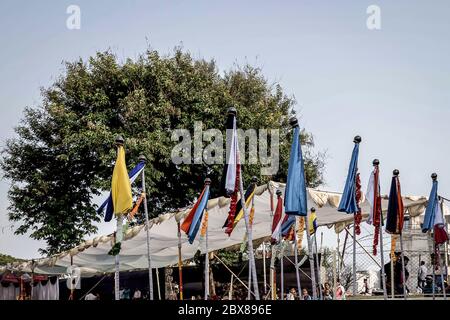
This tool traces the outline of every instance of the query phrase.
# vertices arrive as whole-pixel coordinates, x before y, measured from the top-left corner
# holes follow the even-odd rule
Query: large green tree
[[[222,165],[174,165],[171,160],[171,151],[176,142],[171,141],[172,130],[178,128],[193,130],[195,121],[202,121],[204,130],[210,128],[224,129],[227,108],[234,106],[238,109],[239,128],[280,129],[280,170],[272,177],[260,177],[262,182],[271,179],[284,180],[286,175],[291,131],[288,120],[293,113],[294,99],[286,95],[278,84],[271,84],[264,78],[259,68],[248,66],[238,67],[221,74],[214,61],[196,60],[189,53],[177,48],[171,55],[161,56],[156,51],[148,50],[137,59],[120,62],[112,52],[101,52],[88,59],[65,63],[65,70],[50,87],[42,90],[42,104],[26,108],[22,122],[16,129],[17,136],[7,141],[0,164],[6,178],[11,181],[9,219],[18,223],[17,234],[31,233],[32,238],[46,241],[47,247],[40,250],[44,254],[51,254],[71,247],[97,230],[93,223],[103,218],[95,212],[99,201],[96,197],[110,188],[110,181],[116,153],[114,138],[120,134],[125,138],[126,157],[129,168],[135,165],[141,152],[147,157],[146,176],[149,210],[152,215],[188,205],[200,191],[207,171],[213,180],[212,196],[217,195],[217,184],[220,180]],[[323,160],[320,154],[314,153],[312,135],[302,132],[302,142],[305,146],[307,179],[310,186],[318,186],[322,181]],[[248,182],[253,175],[259,176],[260,164],[244,166],[244,179]]]

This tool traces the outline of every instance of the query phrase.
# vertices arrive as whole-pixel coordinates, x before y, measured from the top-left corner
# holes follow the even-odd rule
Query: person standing
[[[340,281],[338,279],[337,283],[335,296],[335,300],[346,300],[345,288],[341,285]]]
[[[296,288],[291,288],[290,291],[287,296],[287,300],[296,300],[297,298],[297,293],[295,289]]]
[[[428,274],[428,272],[427,268],[425,264],[425,261],[421,261],[420,264],[418,271],[418,287],[421,289],[422,293],[426,285],[426,278]]]
[[[302,293],[302,299],[305,300],[312,300],[310,295],[309,294],[307,289],[305,287],[302,291],[303,295]]]

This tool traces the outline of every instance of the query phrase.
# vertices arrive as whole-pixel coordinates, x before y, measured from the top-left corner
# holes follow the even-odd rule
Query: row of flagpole
[[[308,255],[311,273],[312,291],[313,299],[317,299],[317,288],[321,299],[323,295],[321,287],[320,270],[317,246],[317,235],[311,236],[310,229],[310,212],[307,208],[307,196],[303,157],[299,138],[300,132],[297,118],[293,117],[289,120],[293,130],[293,139],[291,147],[284,201],[285,218],[277,217],[276,229],[281,255],[281,299],[283,299],[284,287],[283,259],[284,255],[283,236],[283,229],[294,231],[294,248],[297,289],[300,295],[301,287],[298,260],[297,216],[306,217]],[[228,111],[227,129],[232,129],[231,145],[233,149],[229,156],[224,171],[222,186],[226,196],[231,197],[230,213],[226,225],[228,235],[243,216],[245,222],[247,246],[249,261],[249,300],[252,289],[256,300],[260,300],[252,237],[252,222],[250,218],[242,174],[237,136],[236,109],[231,107]],[[123,219],[130,211],[132,207],[131,180],[126,168],[123,137],[118,136],[116,140],[117,150],[117,158],[113,173],[110,198],[102,205],[101,210],[106,205],[108,210],[116,215],[117,225],[114,248],[109,252],[115,257],[115,299],[119,300],[120,282],[120,252],[123,235]],[[357,288],[356,263],[356,237],[359,233],[359,225],[361,221],[361,211],[360,204],[362,196],[358,168],[358,159],[360,139],[358,135],[354,139],[355,146],[353,150],[344,191],[337,210],[353,215],[353,261],[352,265],[353,281],[353,295],[356,295]],[[180,299],[183,299],[182,270],[182,251],[181,230],[185,231],[192,243],[201,224],[205,230],[204,240],[205,248],[205,300],[209,295],[209,268],[207,220],[207,202],[209,198],[209,186],[211,182],[207,177],[202,194],[194,207],[184,220],[182,226],[178,221],[178,247],[179,261]],[[422,231],[429,234],[432,240],[435,260],[439,263],[442,283],[444,279],[440,256],[440,244],[448,242],[448,235],[443,227],[442,200],[437,193],[437,174],[432,174],[433,185],[426,211]],[[401,253],[403,295],[406,300],[405,262],[402,233],[405,214],[401,195],[398,170],[394,170],[391,187],[385,231],[400,238]],[[369,182],[367,197],[371,205],[371,213],[369,222],[375,226],[374,253],[376,255],[376,246],[379,236],[382,270],[382,283],[384,299],[387,299],[386,277],[384,267],[383,234],[382,230],[383,224],[379,178],[379,162],[376,158],[373,162],[374,169]],[[150,235],[145,178],[145,157],[140,155],[139,160],[142,166],[140,170],[142,195],[144,204],[149,280],[149,298],[153,301],[153,286]],[[276,283],[275,270],[272,261],[271,266],[271,282],[272,298],[274,298],[274,287]],[[241,211],[237,212],[237,194],[239,194]],[[277,190],[278,204],[282,203],[281,192]],[[256,180],[252,180],[253,188],[256,188]],[[319,283],[316,285],[316,268]],[[391,251],[391,274],[393,256]],[[430,233],[433,229],[434,240]],[[446,294],[444,287],[444,299]],[[433,273],[435,267],[433,262]]]

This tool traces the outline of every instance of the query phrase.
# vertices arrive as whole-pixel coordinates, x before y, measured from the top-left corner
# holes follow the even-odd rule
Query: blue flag
[[[434,180],[428,201],[428,204],[425,212],[424,221],[422,227],[422,232],[425,233],[434,228],[434,224],[436,208],[439,204],[438,196],[437,192],[438,188],[438,184],[437,180]]]
[[[307,199],[305,175],[304,168],[304,164],[299,136],[300,130],[298,126],[294,127],[293,141],[291,147],[290,157],[288,167],[288,172],[285,195],[285,214],[292,215],[307,216]]]
[[[97,212],[98,214],[102,213],[106,206],[106,211],[104,220],[105,222],[109,222],[112,218],[114,209],[113,206],[112,198],[112,194],[110,193],[108,197],[98,209]],[[133,183],[145,167],[145,163],[144,161],[140,161],[129,173],[130,182]]]
[[[295,216],[293,215],[288,215],[287,218],[285,218],[281,225],[281,234],[283,237],[287,236],[291,228],[294,224],[296,220]]]
[[[353,150],[347,178],[344,190],[338,209],[338,211],[343,212],[355,214],[358,211],[356,197],[356,182],[357,168],[359,149],[359,143],[355,143],[354,149]]]

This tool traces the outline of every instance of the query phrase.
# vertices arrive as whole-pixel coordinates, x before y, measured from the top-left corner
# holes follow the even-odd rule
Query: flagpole
[[[381,266],[382,282],[383,290],[384,300],[387,300],[388,298],[387,294],[386,281],[386,277],[384,265],[384,258],[383,239],[383,233],[382,229],[383,223],[383,213],[381,212],[380,222],[379,226],[380,242],[380,248],[381,262],[382,268]]]
[[[181,232],[180,223],[178,220],[177,224],[178,232],[178,261],[179,281],[179,299],[182,300],[183,300],[183,288],[182,269],[182,257],[181,250],[182,246],[181,237]]]
[[[281,261],[280,270],[280,275],[281,281],[280,286],[281,292],[280,294],[281,300],[284,300],[284,268],[283,264],[284,258],[284,247],[283,240],[280,240],[281,249],[280,252],[280,263]],[[281,231],[280,232],[281,234]]]
[[[264,290],[264,294],[267,294],[267,283],[266,266],[266,245],[264,241],[263,244],[263,274]]]
[[[115,300],[120,300],[120,250],[115,256]],[[117,222],[116,227],[115,244],[119,243],[122,241],[123,223],[123,217],[121,213],[116,216]],[[122,136],[117,136],[115,140],[117,148],[118,148],[124,144],[124,140]]]
[[[154,299],[153,284],[152,265],[151,261],[150,244],[150,234],[149,221],[147,201],[146,187],[145,178],[145,166],[144,167],[141,174],[142,186],[142,190],[144,197],[143,202],[144,200],[144,208],[145,218],[146,230],[147,252],[148,263],[149,283],[149,299],[152,300]],[[144,163],[145,165],[146,160],[146,158],[143,154],[139,156],[139,161]]]
[[[384,267],[384,256],[383,237],[383,233],[382,229],[383,225],[383,213],[382,208],[378,208],[380,209],[380,219],[378,227],[379,227],[380,248],[381,271],[382,284],[384,300],[387,300],[386,277]],[[375,202],[380,195],[379,192],[380,192],[379,187],[380,186],[379,181],[379,163],[380,163],[378,159],[374,159],[373,162],[373,166],[374,166],[377,173],[377,179],[375,183],[374,189],[375,193],[378,197],[373,200]],[[374,202],[374,208],[377,207]],[[377,213],[373,212],[374,216]],[[375,220],[374,218],[374,222],[375,224]]]
[[[240,199],[244,214],[244,218],[245,222],[248,241],[249,262],[251,263],[253,285],[255,293],[255,299],[260,300],[256,271],[254,254],[253,249],[252,228],[249,223],[249,214],[246,206],[246,202],[243,185],[243,178],[241,166],[238,166],[239,170],[239,185]],[[228,109],[228,113],[234,114],[235,118],[237,113],[236,109],[233,107]],[[239,154],[239,145],[236,152]]]
[[[440,248],[440,244],[438,244],[437,253],[438,251],[439,266],[441,273],[441,281],[443,290],[443,294],[444,300],[447,300],[446,293],[446,289],[444,279],[444,272],[441,259]],[[443,213],[443,201],[439,201],[438,205],[439,205],[441,210],[440,211],[442,215]],[[444,245],[444,251],[445,249],[445,243]],[[445,264],[445,261],[444,262]]]
[[[404,258],[404,253],[403,242],[402,231],[400,234],[401,256],[402,264],[402,268],[403,280],[402,278],[403,286],[403,292],[404,300],[407,300],[406,283],[405,263]]]
[[[319,299],[322,300],[323,298],[323,294],[321,284],[321,279],[319,263],[319,259],[317,241],[317,230],[314,235],[315,250],[316,262],[317,271],[319,291]]]
[[[208,300],[210,286],[209,277],[209,263],[208,242],[208,220],[206,221],[205,240],[205,300]],[[205,185],[207,186],[211,184],[211,179],[206,177],[205,181]],[[205,210],[206,211],[205,218],[208,219],[207,204]]]
[[[312,287],[312,291],[313,299],[317,301],[317,293],[316,280],[315,273],[314,260],[312,246],[311,237],[309,227],[310,215],[308,209],[307,214],[307,224],[306,222],[307,228],[307,233],[306,231],[308,246],[308,254],[310,267],[311,277]]]
[[[298,294],[299,298],[301,295],[301,286],[299,270],[298,261],[298,248],[297,229],[298,221],[297,217],[296,217],[294,229],[294,253],[295,263],[296,277]]]
[[[432,276],[433,274],[432,283],[432,296],[434,301],[435,299],[435,259],[436,261],[435,252],[435,245],[431,232],[429,232],[429,238],[431,242],[431,247],[434,253],[434,254],[430,252],[430,256],[432,257],[431,262],[432,260]]]

